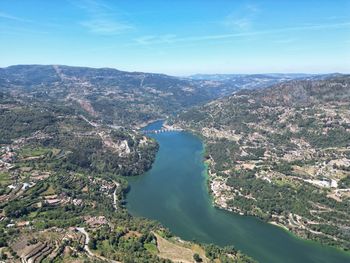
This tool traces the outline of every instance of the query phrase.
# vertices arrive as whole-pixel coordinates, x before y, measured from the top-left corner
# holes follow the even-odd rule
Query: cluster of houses
[[[62,205],[68,204],[72,204],[76,206],[82,206],[84,202],[83,201],[82,199],[74,198],[67,196],[63,193],[59,194],[61,195],[56,195],[58,194],[44,196],[44,203],[51,206]]]
[[[96,228],[101,226],[103,225],[107,225],[108,223],[108,222],[105,216],[86,216],[85,218],[84,216],[85,222],[88,226],[92,228]]]
[[[2,146],[0,149],[0,172],[3,171],[9,170],[15,166],[12,164],[16,157],[16,154],[14,150],[9,146]]]
[[[104,193],[108,195],[112,194],[115,188],[115,184],[106,180],[99,178],[89,177],[89,182],[92,184],[97,185],[99,186],[99,190]]]

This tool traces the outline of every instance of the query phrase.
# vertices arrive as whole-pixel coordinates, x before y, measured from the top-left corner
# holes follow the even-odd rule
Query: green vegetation
[[[207,245],[205,248],[206,253],[205,254],[207,258],[215,262],[216,259],[218,259],[223,263],[231,263],[229,262],[242,263],[244,262],[249,263],[256,263],[256,261],[240,252],[235,250],[234,248],[229,246],[222,248],[220,248],[211,244],[212,245]]]
[[[25,147],[21,147],[18,153],[19,157],[23,159],[28,158],[25,162],[29,165],[44,166],[51,169],[66,169],[75,171],[80,170],[92,170],[96,172],[111,172],[127,176],[140,174],[151,167],[157,149],[157,145],[154,141],[150,140],[145,144],[140,145],[142,136],[125,129],[114,131],[105,126],[97,128],[90,125],[81,117],[74,115],[74,112],[65,106],[59,105],[52,107],[52,104],[34,104],[31,108],[26,108],[6,110],[1,117],[3,127],[0,131],[3,142],[10,143],[15,139],[24,136],[31,138],[28,142]],[[118,143],[126,139],[130,153],[125,154],[119,153]],[[145,154],[140,158],[139,151]],[[54,109],[49,113],[49,107]],[[62,113],[65,113],[64,117],[60,117]],[[103,142],[107,141],[110,145]],[[105,135],[102,138],[101,133]],[[38,159],[34,157],[43,157]],[[30,129],[26,128],[30,125]]]
[[[158,147],[155,141],[127,128],[112,128],[102,122],[97,122],[73,105],[65,105],[55,101],[27,101],[17,102],[4,95],[0,99],[1,110],[0,120],[2,124],[0,131],[1,145],[0,158],[2,162],[0,168],[0,237],[1,259],[17,260],[24,257],[23,251],[37,248],[42,249],[39,255],[44,258],[43,262],[65,262],[73,260],[101,262],[106,259],[127,262],[170,262],[169,259],[160,258],[156,239],[152,232],[162,232],[166,238],[172,237],[169,230],[165,229],[156,222],[130,216],[124,206],[124,197],[129,188],[124,176],[140,175],[150,168],[154,160]],[[81,228],[89,234],[88,246],[94,255],[93,259],[88,257],[84,242],[87,238]]]
[[[346,177],[342,178],[339,182],[339,184],[340,188],[347,189],[345,188],[350,188],[350,177],[349,175]]]
[[[213,193],[225,198],[225,203],[230,210],[254,216],[283,225],[301,237],[317,240],[323,243],[340,247],[346,250],[350,249],[350,237],[348,229],[350,224],[349,209],[350,197],[345,189],[349,189],[349,168],[350,156],[349,152],[350,132],[349,128],[350,104],[350,76],[339,76],[327,79],[308,81],[293,81],[280,84],[264,90],[242,91],[231,96],[181,113],[172,121],[185,128],[189,128],[202,136],[206,144],[206,156],[211,172],[217,176],[225,178],[227,189]],[[209,179],[216,181],[215,177]]]

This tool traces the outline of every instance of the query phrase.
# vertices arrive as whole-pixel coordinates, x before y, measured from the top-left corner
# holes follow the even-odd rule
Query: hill
[[[268,83],[275,83],[287,79],[284,75],[272,77],[261,75],[257,78],[253,76],[240,76],[238,81],[186,78],[182,78],[159,74],[136,72],[127,72],[109,68],[99,68],[73,67],[57,65],[18,65],[0,69],[0,91],[9,92],[26,100],[31,99],[37,101],[58,101],[72,104],[78,109],[83,109],[96,120],[119,126],[137,126],[146,122],[167,116],[189,107],[206,103],[214,99],[230,94],[239,89],[249,86],[257,88],[265,86],[264,79],[268,78]]]
[[[203,106],[194,108],[179,114],[175,121],[179,125],[200,134],[206,142],[206,158],[209,165],[210,179],[209,183],[217,206],[244,214],[253,215],[285,227],[303,237],[317,240],[346,249],[350,249],[350,218],[348,213],[350,202],[350,76],[345,75],[316,80],[294,80],[278,84],[263,90],[245,90],[228,97],[211,102]]]

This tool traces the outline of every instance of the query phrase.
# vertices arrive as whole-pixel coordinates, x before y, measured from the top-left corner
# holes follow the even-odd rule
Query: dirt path
[[[119,186],[119,184],[115,181],[112,182],[115,184],[115,189],[113,193],[113,205],[116,211],[117,209],[118,211],[117,200],[117,195],[116,193]]]

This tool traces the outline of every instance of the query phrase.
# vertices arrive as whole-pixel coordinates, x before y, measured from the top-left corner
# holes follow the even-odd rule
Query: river
[[[203,161],[203,145],[200,139],[194,135],[187,132],[166,132],[152,135],[158,142],[160,146],[153,168],[143,175],[135,177],[129,179],[131,189],[127,196],[127,207],[130,213],[135,216],[141,216],[159,221],[176,235],[186,240],[194,240],[206,243],[211,243],[222,246],[231,245],[262,263],[279,263],[286,262],[301,263],[306,262],[323,263],[341,263],[350,262],[350,254],[310,241],[300,239],[280,228],[253,217],[242,216],[213,207],[206,183],[206,173]],[[151,130],[160,128],[163,122],[159,121],[148,125],[145,129]]]

